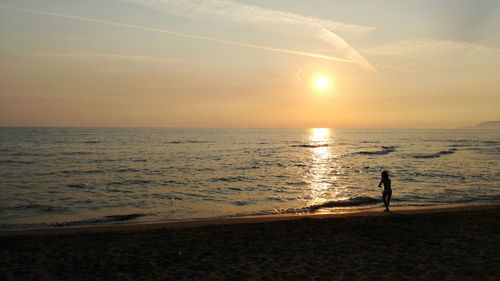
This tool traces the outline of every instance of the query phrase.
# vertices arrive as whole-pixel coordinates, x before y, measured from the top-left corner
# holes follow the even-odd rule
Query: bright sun
[[[321,76],[317,78],[315,82],[316,88],[319,90],[327,90],[329,88],[330,84],[330,82],[328,78],[324,76]]]

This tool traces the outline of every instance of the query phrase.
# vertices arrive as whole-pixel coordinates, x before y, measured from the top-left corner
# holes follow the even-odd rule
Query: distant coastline
[[[476,125],[463,127],[463,128],[472,129],[500,129],[500,121],[484,121],[486,122],[481,122],[477,124]]]

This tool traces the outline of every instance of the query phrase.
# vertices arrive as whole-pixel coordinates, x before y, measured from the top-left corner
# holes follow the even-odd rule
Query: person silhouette
[[[382,193],[383,200],[385,207],[385,211],[388,212],[389,212],[389,206],[392,194],[391,181],[389,178],[389,174],[387,171],[383,171],[381,174],[381,180],[378,186],[379,188],[383,183],[384,189]]]

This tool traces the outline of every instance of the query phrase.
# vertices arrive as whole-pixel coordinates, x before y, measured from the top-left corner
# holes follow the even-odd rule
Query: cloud
[[[298,81],[302,81],[301,73],[305,70],[302,68],[300,68],[296,73],[296,80]]]
[[[335,48],[344,52],[349,60],[355,62],[364,70],[368,72],[377,73],[377,69],[369,62],[357,51],[352,47],[342,38],[336,34],[326,29],[322,29],[317,35],[325,42]]]
[[[251,5],[244,4],[228,0],[118,0],[167,12],[173,14],[191,17],[205,18],[210,17],[220,18],[237,22],[258,23],[276,23],[300,25],[319,29],[319,38],[334,48],[345,53],[347,60],[359,65],[359,67],[368,72],[377,73],[377,69],[365,58],[341,37],[332,31],[347,32],[366,32],[375,29],[370,27],[341,23],[325,19],[304,16],[297,14],[269,9]]]
[[[412,40],[404,40],[365,49],[364,52],[368,54],[384,56],[396,56],[407,55],[426,56],[431,53],[442,53],[450,55],[452,54],[465,52],[473,54],[473,53],[496,52],[500,52],[499,48],[493,48],[478,44],[458,41],[427,39],[414,39]]]
[[[310,57],[326,60],[348,63],[356,63],[356,62],[346,59],[320,54],[314,53],[281,48],[276,48],[262,45],[250,44],[242,42],[233,41],[216,38],[184,33],[163,29],[147,27],[138,25],[115,22],[92,18],[70,15],[44,11],[16,7],[0,4],[0,8],[2,8],[24,12],[35,13],[50,16],[65,18],[75,20],[109,25],[126,28],[166,34],[185,38],[209,41],[230,45],[273,52]]]
[[[365,49],[363,52],[374,56],[378,56],[384,60],[399,65],[399,70],[415,72],[434,73],[455,73],[460,71],[470,73],[475,71],[484,76],[491,71],[495,72],[498,68],[500,60],[500,49],[486,46],[479,44],[459,41],[428,39],[415,39],[411,40],[403,40],[389,43]]]
[[[353,32],[367,32],[375,29],[370,27],[339,22],[320,18],[310,17],[292,13],[274,10],[227,0],[120,0],[118,1],[132,3],[164,11],[173,14],[191,17],[209,17],[229,19],[236,22],[259,23],[279,23],[305,25],[316,28],[327,28],[334,31]]]
[[[92,59],[115,60],[125,60],[129,61],[150,62],[162,62],[171,63],[180,62],[182,59],[167,57],[145,56],[137,55],[133,55],[110,53],[98,53],[82,52],[60,53],[52,53],[49,52],[45,53],[33,53],[37,56],[50,57],[60,58],[79,59]]]

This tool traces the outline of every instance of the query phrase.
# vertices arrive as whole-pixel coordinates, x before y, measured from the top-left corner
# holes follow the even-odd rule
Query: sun
[[[330,81],[328,77],[324,76],[320,76],[316,78],[315,83],[316,89],[322,91],[329,89],[330,85]]]

